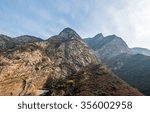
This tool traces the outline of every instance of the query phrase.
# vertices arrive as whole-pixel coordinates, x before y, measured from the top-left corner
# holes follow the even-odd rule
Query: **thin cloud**
[[[45,39],[51,36],[51,35],[55,35],[59,33],[64,27],[70,27],[74,29],[83,37],[91,37],[101,32],[106,36],[107,35],[115,34],[123,38],[127,43],[130,47],[139,46],[147,48],[150,48],[150,37],[149,39],[150,33],[149,31],[150,27],[150,12],[149,14],[150,8],[150,0],[134,0],[130,1],[120,0],[119,1],[113,0],[109,0],[109,2],[105,0],[65,0],[59,0],[51,1],[47,0],[43,1],[37,0],[28,0],[24,1],[16,0],[13,1],[12,5],[6,0],[7,2],[0,5],[0,13],[1,19],[0,24],[1,28],[0,29],[0,33],[12,34],[10,35],[15,36],[25,34],[29,34],[33,35],[38,36]]]

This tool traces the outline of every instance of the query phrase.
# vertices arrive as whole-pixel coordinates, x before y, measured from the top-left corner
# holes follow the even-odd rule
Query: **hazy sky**
[[[102,32],[104,36],[115,34],[120,37],[124,39],[130,47],[140,46],[141,47],[150,48],[150,0],[0,0],[0,34],[5,34],[13,37],[21,35],[26,34],[37,36],[46,39],[53,35],[58,34],[63,28],[67,27],[71,27],[79,33],[81,37],[92,37],[98,33]]]

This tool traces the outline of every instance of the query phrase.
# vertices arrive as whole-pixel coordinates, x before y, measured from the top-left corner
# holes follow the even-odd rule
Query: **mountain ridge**
[[[89,46],[90,47],[95,51],[96,56],[100,59],[105,62],[106,61],[110,59],[111,59],[111,58],[123,53],[129,53],[131,52],[127,44],[119,37],[115,35],[111,35],[104,37],[102,39],[98,39],[98,37],[96,41],[94,37],[89,40],[89,38],[83,40],[85,40],[85,41]],[[98,43],[94,44],[94,48],[93,45],[90,44],[95,42],[96,42]],[[91,40],[91,43],[90,42]]]
[[[103,66],[101,62],[97,59],[93,52],[75,31],[69,28],[65,29],[57,35],[46,40],[42,41],[36,41],[18,45],[16,45],[8,50],[2,51],[0,53],[0,76],[0,95],[41,95],[41,92],[46,89],[48,91],[46,95],[85,95],[85,92],[87,92],[87,95],[104,95],[102,94],[111,95],[144,95],[118,78],[113,79],[112,83],[110,78],[114,78],[114,74],[108,71],[107,67]],[[69,81],[67,81],[73,78],[71,77],[75,77],[75,81],[77,80],[77,82]],[[99,83],[98,81],[104,80],[104,78],[110,80],[103,82]],[[111,83],[113,89],[109,88],[109,83]],[[96,93],[99,89],[101,92]],[[124,89],[124,92],[120,91],[120,90]],[[90,85],[85,83],[90,82]],[[101,66],[94,66],[101,64]],[[103,88],[101,91],[99,88]],[[113,94],[109,93],[113,91]],[[93,75],[95,77],[90,77]],[[78,81],[80,84],[78,85]],[[84,93],[82,92],[84,89]],[[116,83],[119,82],[119,84]],[[117,84],[117,86],[114,85]]]
[[[94,50],[94,52],[97,57],[98,58],[110,68],[111,68],[113,72],[119,76],[121,78],[132,86],[137,88],[142,92],[147,95],[150,95],[150,86],[149,82],[150,82],[149,76],[150,70],[149,72],[150,62],[150,58],[148,55],[149,50],[141,48],[140,47],[140,51],[139,48],[132,49],[134,48],[129,48],[127,44],[123,40],[118,37],[112,35],[108,36],[110,37],[109,39],[106,37],[108,41],[104,41],[104,42],[107,42],[103,44],[103,40],[98,40],[102,43],[98,43],[97,49],[93,48],[90,45],[90,43],[86,43]],[[119,39],[114,41],[113,41],[114,37],[117,38]],[[93,40],[95,40],[94,38],[93,36]],[[90,42],[92,40],[91,38]],[[148,56],[145,56],[146,55]]]

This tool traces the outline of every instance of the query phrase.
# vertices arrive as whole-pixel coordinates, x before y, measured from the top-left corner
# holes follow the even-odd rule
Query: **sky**
[[[131,47],[139,47],[150,48],[150,0],[0,0],[0,34],[4,34],[13,37],[15,37],[26,34],[36,36],[41,38],[46,39],[52,36],[52,35],[56,35],[65,28],[69,27],[75,30],[80,36],[84,38],[88,37],[92,37],[99,33],[103,33],[104,36],[110,35],[114,34],[120,37]]]

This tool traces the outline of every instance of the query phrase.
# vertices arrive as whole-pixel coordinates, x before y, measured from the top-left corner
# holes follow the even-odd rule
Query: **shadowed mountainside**
[[[120,38],[114,35],[109,35],[111,36],[104,37],[100,36],[95,39],[95,37],[88,39],[90,38],[85,39],[85,42],[93,49],[96,56],[104,63],[110,68],[112,69],[112,71],[125,81],[134,87],[138,88],[138,89],[146,95],[150,95],[150,67],[150,57],[147,55],[149,51],[147,49],[139,48],[134,48],[130,49],[124,41]],[[92,42],[93,44],[96,40],[96,43],[94,49],[93,46],[91,44]],[[146,55],[148,56],[143,56]]]

